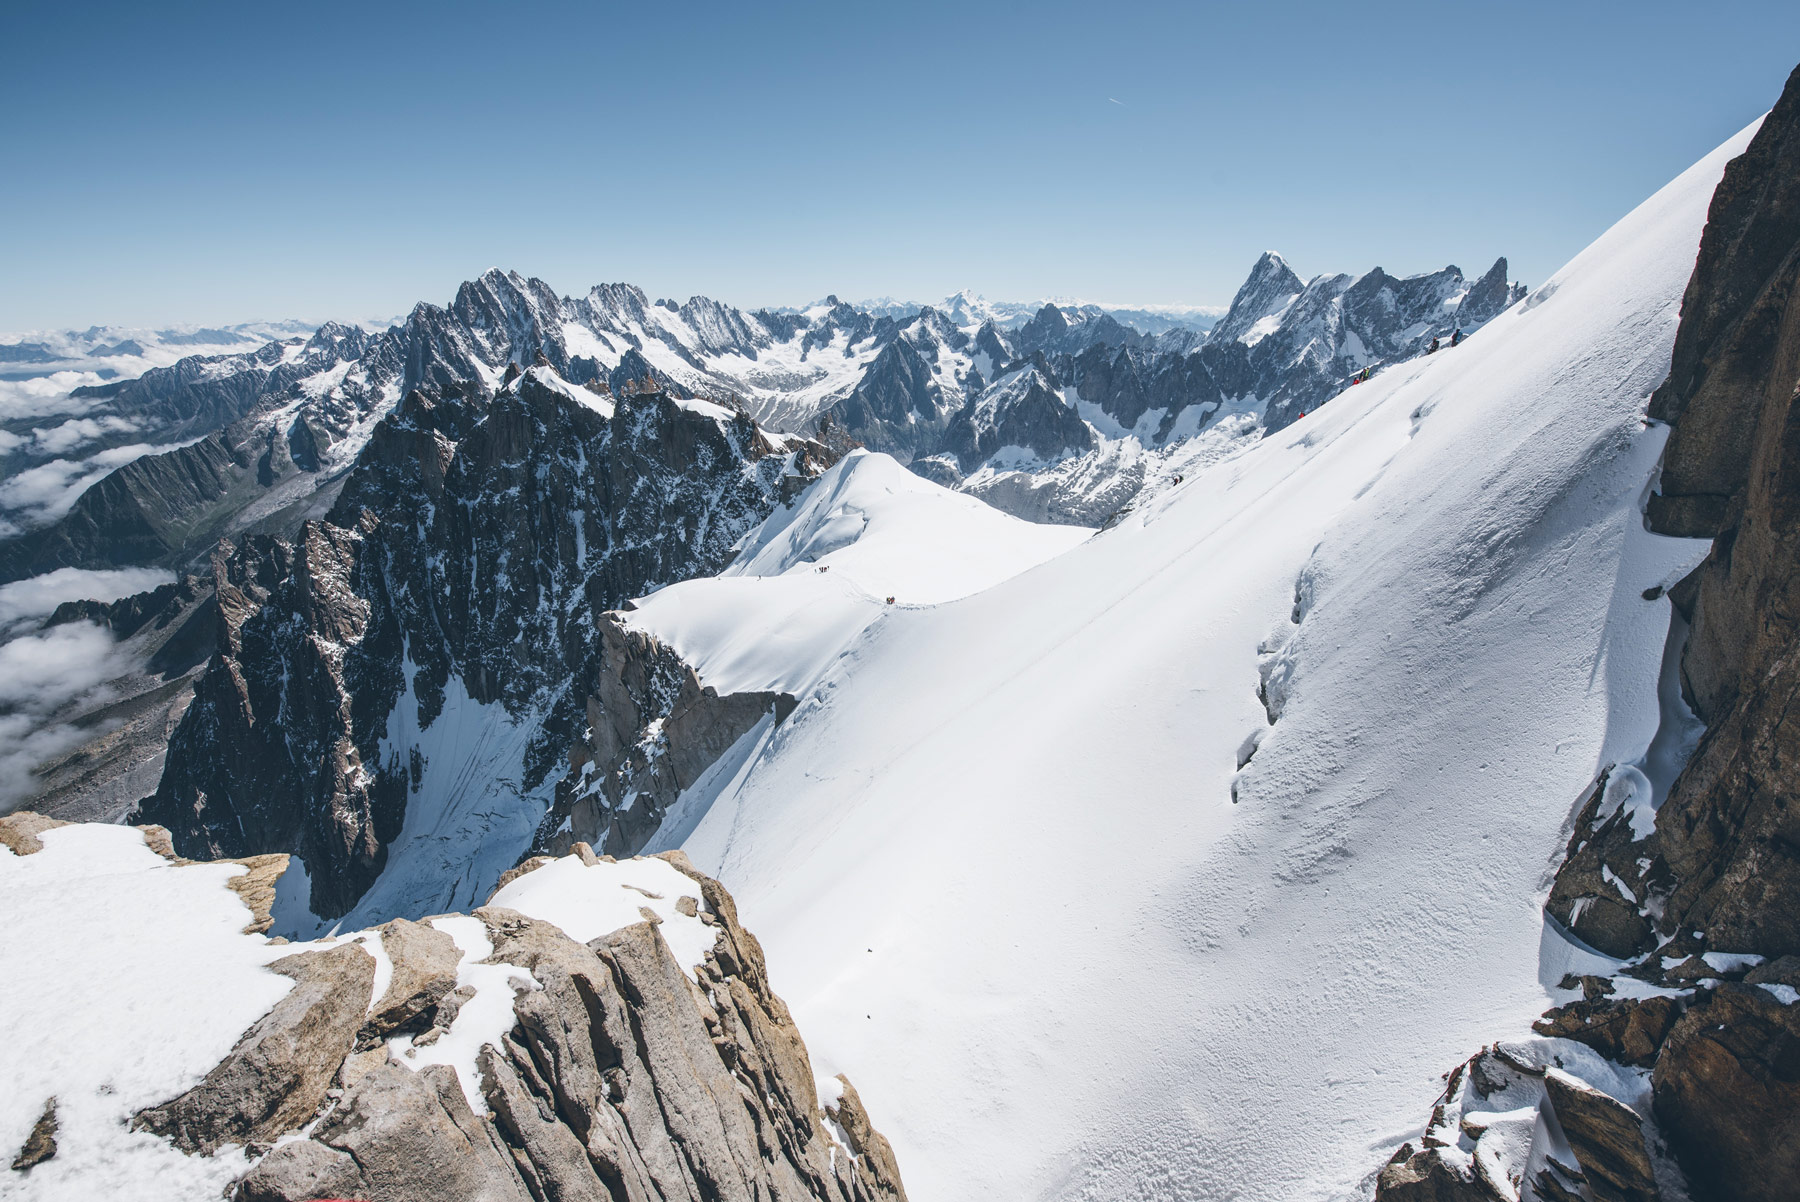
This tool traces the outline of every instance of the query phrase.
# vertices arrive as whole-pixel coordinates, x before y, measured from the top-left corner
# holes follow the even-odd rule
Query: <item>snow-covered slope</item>
[[[1710,192],[1747,130],[1629,215],[1528,300],[1504,313],[1452,354],[1408,362],[1153,499],[1110,530],[1035,569],[954,603],[886,611],[838,660],[683,842],[701,869],[728,878],[769,952],[771,971],[828,1071],[850,1070],[882,1114],[919,1202],[985,1198],[1325,1199],[1350,1196],[1426,1110],[1444,1064],[1541,1012],[1563,958],[1537,906],[1573,806],[1600,766],[1644,755],[1657,723],[1657,677],[1669,603],[1641,596],[1691,567],[1703,546],[1644,534],[1639,509],[1664,436],[1641,421],[1645,399],[1662,376]]]
[[[888,456],[859,451],[843,459],[794,502],[766,520],[722,573],[669,586],[640,601],[627,624],[653,635],[675,650],[719,693],[776,691],[798,694],[808,689],[858,633],[893,608],[929,607],[977,592],[1067,550],[1090,535],[1084,528],[1030,524],[913,475]]]

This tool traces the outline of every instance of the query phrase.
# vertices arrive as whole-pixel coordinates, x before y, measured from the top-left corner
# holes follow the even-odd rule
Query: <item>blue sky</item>
[[[1771,104],[1800,54],[1800,4],[1106,4],[613,4],[7,5],[0,18],[0,328],[395,314],[496,263],[541,276],[566,293],[602,280],[632,280],[656,295],[706,294],[746,306],[803,302],[825,294],[932,299],[966,286],[998,299],[1061,295],[1115,302],[1226,304],[1261,249],[1279,249],[1301,274],[1380,267],[1406,274],[1455,262],[1473,274],[1504,253],[1527,284],[1539,281],[1624,212]]]

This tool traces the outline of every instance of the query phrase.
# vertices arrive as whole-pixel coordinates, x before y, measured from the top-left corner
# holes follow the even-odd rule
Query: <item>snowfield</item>
[[[1666,433],[1643,424],[1644,401],[1663,376],[1711,191],[1747,129],[1633,212],[1534,294],[1454,350],[1392,368],[1289,428],[1147,500],[1116,527],[990,589],[934,606],[894,607],[829,660],[789,721],[762,740],[681,842],[698,866],[730,884],[823,1073],[848,1072],[894,1145],[915,1202],[973,1199],[1330,1199],[1359,1196],[1395,1145],[1418,1134],[1446,1070],[1495,1037],[1525,1034],[1574,952],[1544,927],[1539,907],[1577,799],[1605,765],[1645,761],[1658,721],[1658,674],[1671,607],[1641,594],[1686,572],[1706,544],[1646,535],[1640,512]],[[731,623],[688,622],[673,638],[696,661],[742,661]]]

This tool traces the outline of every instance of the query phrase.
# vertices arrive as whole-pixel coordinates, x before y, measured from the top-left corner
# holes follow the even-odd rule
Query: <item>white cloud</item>
[[[131,667],[106,629],[84,621],[12,638],[0,644],[0,813],[8,810],[38,792],[37,767],[94,737],[100,731],[56,720],[70,704],[90,705],[106,700],[109,682]],[[109,601],[142,592],[174,579],[173,574],[160,569],[139,568],[93,571],[67,568],[0,587],[0,638],[49,614],[64,600],[87,598]]]
[[[0,709],[47,715],[104,684],[126,668],[115,653],[115,643],[109,632],[93,623],[81,622],[57,626],[41,633],[17,637],[0,645]]]
[[[137,428],[137,422],[124,417],[110,415],[97,418],[71,418],[54,427],[33,429],[31,451],[52,455],[63,455],[89,442],[97,440],[107,434],[131,432]]]
[[[40,719],[24,714],[0,715],[0,814],[9,811],[35,794],[40,786],[33,773],[40,764],[77,746],[94,736],[95,730],[54,723],[40,724]]]
[[[175,579],[173,573],[158,568],[129,568],[110,570],[63,569],[0,586],[0,636],[25,622],[48,617],[63,601],[89,599],[108,602],[150,590]]]
[[[0,510],[11,513],[33,524],[48,523],[68,512],[82,493],[117,468],[146,455],[163,453],[188,444],[180,443],[156,445],[139,443],[104,450],[83,460],[56,459],[22,471],[0,485]]]
[[[46,376],[14,381],[0,381],[0,419],[26,418],[64,414],[84,414],[96,406],[107,402],[93,398],[76,398],[69,395],[76,387],[99,385],[107,381],[97,373],[86,371],[58,371]]]

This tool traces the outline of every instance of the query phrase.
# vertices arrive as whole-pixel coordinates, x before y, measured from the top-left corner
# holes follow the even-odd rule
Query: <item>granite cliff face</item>
[[[182,854],[201,859],[280,850],[300,854],[310,874],[312,911],[324,919],[345,914],[389,866],[391,847],[412,822],[422,845],[456,830],[483,836],[491,863],[420,864],[401,869],[384,904],[390,913],[427,913],[481,894],[530,842],[569,750],[586,728],[586,691],[602,675],[604,612],[662,584],[719,569],[740,537],[830,462],[817,443],[767,435],[747,416],[643,386],[615,400],[601,386],[575,387],[546,367],[518,374],[493,396],[432,400],[416,392],[377,427],[328,519],[308,522],[292,540],[259,535],[215,552],[216,652],[172,738],[162,779],[139,817],[169,827]]]
[[[1601,774],[1583,805],[1545,908],[1551,918],[1589,946],[1622,962],[1619,974],[1566,980],[1584,996],[1551,1011],[1535,1025],[1540,1036],[1587,1046],[1604,1059],[1588,1067],[1589,1079],[1611,1094],[1614,1135],[1588,1153],[1570,1137],[1574,1165],[1556,1161],[1530,1182],[1537,1199],[1647,1200],[1660,1196],[1651,1163],[1670,1156],[1696,1202],[1772,1202],[1793,1197],[1800,1166],[1800,816],[1793,765],[1800,761],[1800,723],[1790,716],[1800,695],[1800,69],[1744,153],[1728,165],[1712,201],[1695,268],[1685,295],[1668,379],[1650,399],[1649,418],[1671,424],[1660,479],[1646,506],[1646,524],[1657,533],[1714,540],[1707,559],[1670,591],[1682,697],[1706,726],[1664,799],[1652,810],[1652,783],[1636,767],[1620,764]],[[1520,1185],[1482,1177],[1482,1135],[1465,1121],[1462,1136],[1407,1148],[1381,1175],[1377,1197],[1385,1200],[1513,1198]],[[1569,1132],[1566,1103],[1547,1108]]]
[[[427,926],[381,928],[382,941],[398,971],[373,1020],[361,1021],[370,988],[360,977],[341,971],[333,982],[356,1002],[333,1043],[336,1060],[301,1120],[322,1114],[306,1138],[277,1145],[236,1187],[237,1202],[299,1202],[328,1195],[399,1199],[461,1197],[532,1201],[550,1198],[681,1199],[817,1199],[850,1202],[905,1199],[897,1164],[848,1082],[836,1082],[836,1102],[823,1106],[802,1041],[784,1004],[769,988],[759,945],[740,925],[729,894],[677,855],[670,860],[693,880],[695,897],[684,899],[717,936],[691,982],[652,922],[634,924],[582,944],[551,924],[496,905],[475,912],[493,951],[486,961],[524,971],[537,987],[516,993],[511,1030],[477,1057],[486,1114],[476,1113],[450,1067],[404,1067],[380,1041],[402,1029],[383,1016],[417,999],[414,1043],[453,1026],[462,998],[454,991],[456,950],[426,947],[427,939],[450,940]],[[182,1110],[234,1119],[242,1108],[225,1104],[212,1079],[144,1119],[154,1129]],[[370,958],[353,948],[294,957],[275,966],[342,953]],[[264,1121],[270,1135],[285,1124]]]

